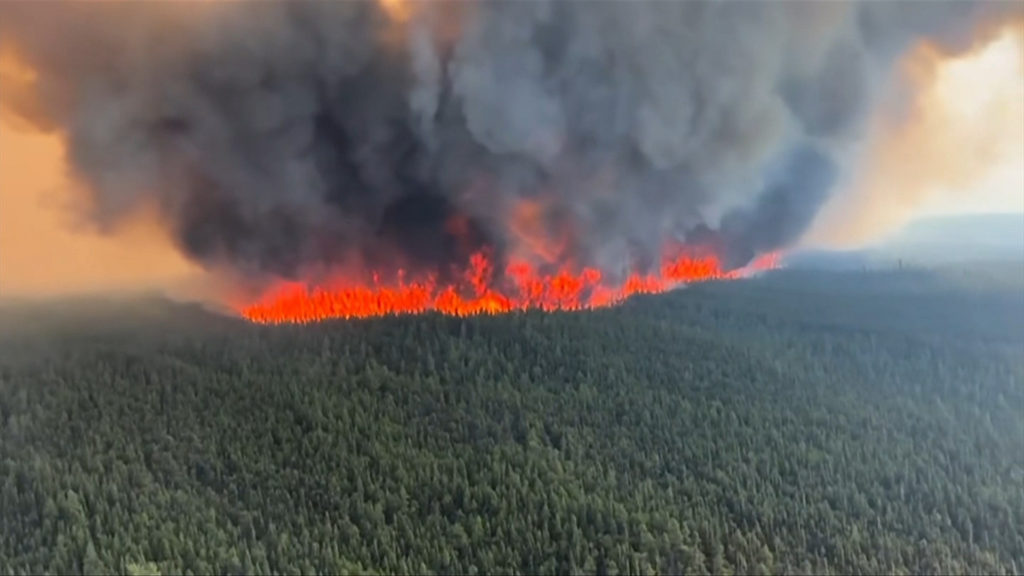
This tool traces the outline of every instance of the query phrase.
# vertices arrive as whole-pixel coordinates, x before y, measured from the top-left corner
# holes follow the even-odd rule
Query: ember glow
[[[758,271],[776,268],[779,262],[779,253],[764,254],[742,269],[725,271],[717,257],[690,252],[684,253],[664,258],[657,273],[633,274],[620,283],[610,284],[600,270],[588,267],[575,274],[565,269],[553,274],[542,274],[532,265],[522,261],[510,261],[501,280],[496,280],[492,261],[485,252],[474,253],[460,283],[441,284],[433,277],[410,281],[401,278],[391,283],[376,281],[363,284],[352,284],[339,280],[331,287],[310,287],[300,282],[283,282],[275,286],[256,303],[239,307],[239,313],[250,321],[269,324],[314,322],[334,318],[361,318],[389,315],[421,314],[432,311],[455,316],[496,314],[533,309],[556,311],[591,309],[615,305],[635,294],[661,293],[688,283],[741,278]]]

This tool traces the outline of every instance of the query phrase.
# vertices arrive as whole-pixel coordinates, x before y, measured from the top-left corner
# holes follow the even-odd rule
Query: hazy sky
[[[1024,29],[1009,27],[995,41],[966,56],[950,60],[923,44],[910,53],[902,65],[902,72],[915,87],[911,113],[900,123],[879,110],[864,144],[864,154],[805,239],[805,244],[852,246],[874,239],[911,219],[930,215],[987,212],[1024,212],[1024,45],[1021,41]]]
[[[982,177],[958,190],[948,186],[940,188],[933,205],[924,207],[927,212],[1024,212],[1024,46],[1020,42],[1020,37],[1007,34],[973,57],[949,63],[943,67],[938,76],[936,93],[952,122],[958,125],[976,125],[979,130],[988,128],[983,120],[990,118],[994,120],[989,140],[997,149],[995,160]]]
[[[0,114],[0,296],[46,296],[69,292],[145,289],[183,278],[196,269],[176,252],[154,223],[141,220],[129,228],[106,237],[77,223],[70,205],[77,192],[65,176],[61,144],[58,137],[30,131],[8,115]]]

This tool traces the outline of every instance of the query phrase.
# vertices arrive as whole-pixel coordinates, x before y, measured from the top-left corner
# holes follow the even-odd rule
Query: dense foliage
[[[469,319],[429,316],[263,328],[176,305],[149,301],[115,319],[97,305],[74,304],[69,311],[5,310],[0,339],[0,573],[499,573],[1020,573],[1024,566],[1024,298],[1018,289],[957,289],[921,273],[837,274],[786,271],[748,282],[704,285],[598,312],[552,314],[532,313]]]

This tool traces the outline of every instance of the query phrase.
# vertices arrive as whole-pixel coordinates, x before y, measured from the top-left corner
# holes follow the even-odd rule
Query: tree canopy
[[[782,272],[751,281],[701,285],[661,296],[637,298],[615,309],[575,313],[525,313],[464,319],[432,315],[279,327],[256,326],[177,305],[148,301],[142,315],[125,307],[0,312],[0,573],[172,574],[445,573],[749,574],[786,573],[1020,573],[1024,565],[1024,301],[1018,292],[953,288],[919,273],[838,274]]]

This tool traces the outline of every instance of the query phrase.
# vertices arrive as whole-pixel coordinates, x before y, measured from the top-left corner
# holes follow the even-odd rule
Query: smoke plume
[[[108,228],[154,205],[182,252],[208,268],[294,277],[342,265],[439,269],[483,246],[544,260],[544,250],[530,250],[521,225],[523,207],[531,207],[531,230],[561,243],[558,258],[611,271],[654,257],[668,241],[716,245],[732,267],[797,241],[832,194],[850,144],[858,139],[895,61],[923,38],[948,53],[967,50],[1007,18],[1022,12],[1021,3],[900,2],[830,3],[767,2],[393,2],[21,3],[0,5],[0,42],[36,73],[28,91],[3,91],[4,104],[36,125],[65,133],[72,170],[90,191],[90,218]]]

